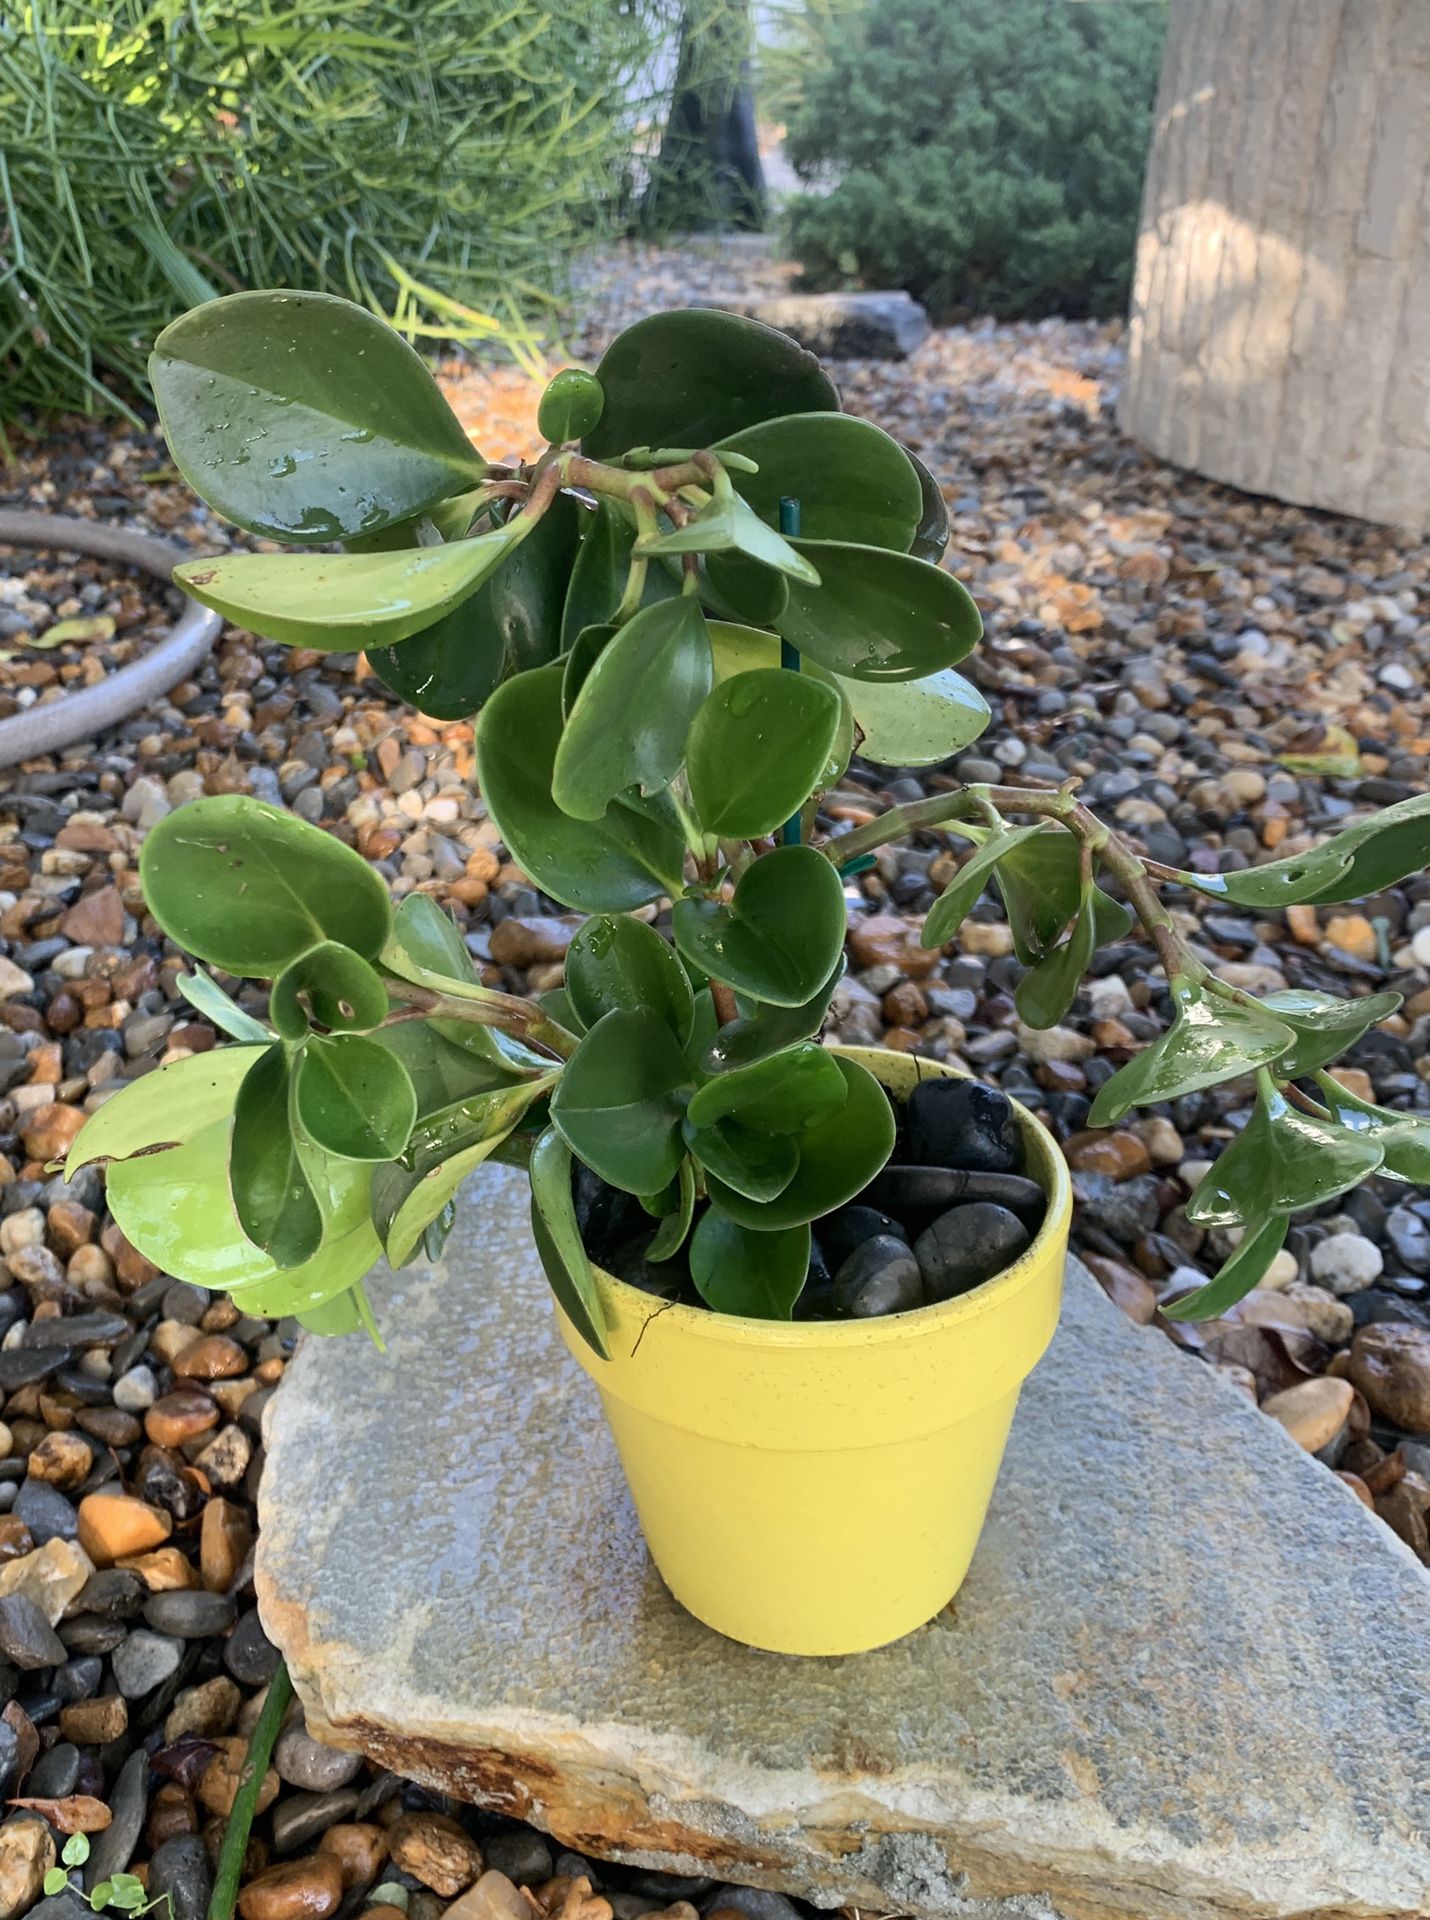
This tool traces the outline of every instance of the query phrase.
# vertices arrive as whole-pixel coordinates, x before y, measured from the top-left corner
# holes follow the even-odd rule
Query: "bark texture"
[[[1143,205],[1120,423],[1157,455],[1249,491],[1423,531],[1430,525],[1430,0],[1173,0]]]

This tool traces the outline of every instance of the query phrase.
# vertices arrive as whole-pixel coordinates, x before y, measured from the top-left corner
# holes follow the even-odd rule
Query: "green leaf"
[[[914,557],[936,564],[941,560],[949,542],[950,526],[948,511],[941,488],[921,458],[910,449],[904,450],[919,479],[921,492],[920,518],[908,550]]]
[[[519,517],[506,527],[446,545],[387,553],[226,554],[182,563],[174,569],[174,578],[189,594],[237,625],[280,643],[328,651],[343,651],[390,645],[428,628],[471,595],[490,572],[504,561],[529,525]]]
[[[576,822],[560,810],[551,793],[553,765],[562,730],[561,689],[562,665],[558,662],[508,681],[485,706],[477,724],[477,758],[481,791],[513,857],[541,889],[565,905],[584,911],[623,911],[682,890],[685,844],[677,826],[616,800],[598,822]]]
[[[846,1105],[793,1137],[799,1149],[799,1164],[793,1179],[775,1199],[754,1204],[714,1176],[708,1182],[710,1196],[736,1220],[760,1233],[811,1221],[850,1201],[887,1162],[895,1140],[895,1122],[890,1100],[876,1079],[857,1063],[835,1055],[836,1065],[847,1083]]]
[[[918,680],[956,664],[970,652],[982,632],[981,618],[969,591],[948,571],[881,548],[824,541],[797,540],[793,545],[820,571],[820,587],[791,580],[787,605],[775,624],[785,640],[833,672],[868,681]]]
[[[690,1262],[694,1285],[708,1306],[716,1312],[762,1320],[789,1321],[808,1274],[811,1238],[807,1224],[756,1233],[748,1229],[717,1205],[712,1205],[698,1223],[691,1241]]]
[[[99,1912],[109,1903],[113,1890],[111,1880],[105,1879],[100,1881],[89,1891],[88,1898],[92,1911]]]
[[[774,1199],[788,1186],[797,1169],[800,1149],[791,1135],[763,1133],[732,1119],[721,1119],[708,1126],[693,1126],[687,1117],[682,1129],[684,1141],[707,1175],[716,1177],[724,1186],[748,1200],[764,1202]]]
[[[1019,982],[1015,992],[1015,1005],[1020,1018],[1029,1028],[1046,1029],[1059,1025],[1071,1007],[1094,954],[1096,931],[1093,886],[1089,878],[1084,887],[1080,906],[1070,937],[1040,960]]]
[[[995,876],[1014,938],[1016,956],[1023,966],[1032,967],[1056,946],[1080,904],[1080,843],[1066,828],[1044,824],[1030,835],[1019,831],[999,855]]]
[[[1209,1319],[1221,1316],[1259,1284],[1284,1244],[1288,1228],[1286,1215],[1275,1215],[1254,1229],[1248,1230],[1231,1255],[1208,1283],[1160,1309],[1166,1318],[1179,1322]]]
[[[300,1313],[297,1317],[305,1330],[324,1338],[339,1337],[359,1331],[365,1322],[358,1304],[358,1288],[352,1287],[317,1306]]]
[[[1343,1193],[1381,1166],[1385,1150],[1373,1134],[1354,1131],[1299,1111],[1263,1076],[1251,1119],[1205,1175],[1186,1205],[1186,1218],[1204,1226],[1261,1225],[1269,1214],[1287,1213],[1322,1204]]]
[[[692,519],[679,528],[637,540],[634,551],[637,556],[725,553],[733,552],[789,578],[816,588],[819,584],[818,569],[746,504],[739,494],[732,491],[722,499],[718,494]]]
[[[266,1044],[274,1037],[264,1024],[243,1011],[206,973],[196,970],[177,976],[176,985],[185,999],[212,1025],[233,1038],[248,1043]]]
[[[815,358],[786,335],[748,319],[710,309],[693,308],[652,315],[620,333],[605,352],[595,372],[605,393],[605,412],[598,426],[582,442],[585,453],[601,459],[640,446],[712,446],[756,423],[782,415],[839,409],[838,393]]]
[[[419,1115],[425,1115],[477,1094],[509,1085],[514,1071],[513,1064],[498,1053],[475,1050],[450,1038],[438,1028],[448,1024],[413,1020],[382,1029],[370,1037],[399,1060],[413,1083]],[[464,1025],[464,1035],[478,1036],[493,1030]],[[530,1060],[546,1070],[551,1063],[532,1053]]]
[[[584,528],[569,578],[561,620],[561,651],[570,651],[580,633],[589,627],[609,624],[621,600],[629,569],[636,535],[635,521],[612,501],[602,500],[584,516]]]
[[[434,544],[433,535],[445,542],[463,538],[471,529],[478,515],[490,507],[483,488],[475,488],[446,498],[424,513],[368,532],[345,536],[342,544],[348,552],[393,552]]]
[[[677,1195],[675,1207],[662,1218],[660,1225],[645,1254],[646,1261],[659,1263],[673,1259],[685,1242],[692,1222],[696,1188],[694,1167],[690,1158],[682,1160],[677,1179]]]
[[[1288,989],[1265,994],[1259,1002],[1296,1034],[1296,1045],[1276,1062],[1279,1074],[1286,1079],[1297,1079],[1326,1064],[1399,1009],[1403,996],[1391,991],[1348,1000],[1309,990]]]
[[[144,1884],[136,1875],[120,1872],[112,1876],[110,1902],[124,1910],[130,1910],[143,1905],[146,1898]]]
[[[1301,903],[1340,904],[1377,894],[1430,865],[1430,793],[1405,799],[1346,828],[1321,845],[1305,853],[1233,873],[1214,875],[1179,873],[1179,881],[1205,894],[1250,906],[1275,906]]]
[[[838,412],[807,412],[765,421],[719,443],[714,451],[739,453],[758,463],[758,473],[732,473],[733,486],[759,517],[771,527],[779,526],[781,497],[799,498],[801,534],[808,539],[852,542],[906,553],[924,510],[919,476],[906,452],[880,428],[868,421]]]
[[[842,717],[841,703],[835,690],[801,674],[775,669],[759,669],[727,679],[710,693],[695,717],[687,745],[687,774],[697,817],[708,832],[725,838],[752,839],[772,833],[792,816],[812,793],[831,760]]]
[[[846,922],[842,884],[831,862],[809,847],[788,846],[759,857],[744,871],[730,900],[680,899],[673,908],[673,933],[679,952],[706,974],[755,999],[787,1007],[803,1007],[827,981],[842,951]]]
[[[391,908],[382,878],[356,853],[331,836],[285,812],[251,798],[227,795],[198,800],[166,816],[147,835],[140,856],[140,878],[148,908],[165,932],[190,953],[237,976],[271,978],[313,944],[331,939],[370,959],[382,947],[391,923]]]
[[[363,308],[325,293],[243,292],[198,306],[159,333],[149,369],[162,424],[175,464],[195,491],[226,517],[248,531],[295,544],[321,545],[420,514],[483,477],[487,465],[469,442],[421,359],[388,325]]]
[[[1099,1090],[1087,1120],[1094,1128],[1113,1124],[1134,1107],[1171,1100],[1212,1085],[1243,1076],[1278,1059],[1294,1044],[1295,1036],[1288,1025],[1258,1007],[1199,990],[1183,977],[1169,983],[1177,1011],[1170,1029],[1121,1068]]]
[[[691,724],[712,683],[711,650],[703,614],[693,597],[681,597],[637,612],[599,654],[581,686],[553,759],[552,796],[562,811],[582,821],[598,821],[615,797],[635,786],[646,796],[663,790],[680,770]]]
[[[758,1131],[778,1134],[799,1133],[843,1108],[848,1092],[834,1056],[816,1044],[799,1043],[756,1063],[718,1074],[697,1091],[687,1112],[690,1123],[706,1128],[729,1116]]]
[[[63,1867],[52,1867],[46,1871],[42,1883],[45,1894],[50,1897],[55,1897],[65,1892],[69,1885],[69,1875]]]
[[[675,1178],[683,1153],[679,1132],[684,1090],[690,1085],[690,1072],[678,1043],[660,1015],[649,1008],[631,1011],[618,1008],[606,1014],[586,1035],[564,1069],[551,1101],[551,1120],[573,1151],[608,1184],[639,1194],[655,1194]]]
[[[240,1088],[235,1107],[230,1158],[230,1176],[235,1210],[246,1237],[282,1268],[298,1267],[316,1253],[323,1238],[323,1219],[307,1179],[290,1126],[290,1068],[283,1047],[274,1044],[254,1061]]]
[[[1430,1116],[1387,1109],[1359,1100],[1329,1074],[1317,1073],[1317,1081],[1336,1122],[1347,1129],[1372,1134],[1385,1153],[1381,1174],[1420,1185],[1430,1185]]]
[[[313,1027],[342,1031],[367,1031],[379,1025],[390,1010],[387,992],[372,965],[336,941],[317,944],[292,962],[280,973],[271,991],[270,1012],[275,1028],[286,1040],[304,1040]]]
[[[604,411],[605,394],[596,376],[584,369],[570,367],[558,371],[547,384],[540,399],[537,418],[538,430],[549,443],[560,445],[594,431]]]
[[[681,1044],[688,1038],[693,1020],[693,997],[688,977],[670,946],[655,930],[630,916],[594,915],[577,930],[568,949],[565,964],[566,991],[582,1027],[591,1029],[611,1010],[648,1008],[662,1019]]]
[[[89,1858],[91,1845],[88,1835],[78,1831],[67,1838],[61,1853],[61,1859],[66,1866],[72,1867],[82,1866]]]
[[[705,595],[715,610],[735,621],[763,625],[774,625],[788,604],[788,582],[785,576],[736,551],[713,551],[704,556]]]
[[[296,1269],[282,1270],[244,1235],[234,1209],[229,1177],[231,1120],[225,1115],[180,1146],[117,1163],[107,1173],[107,1199],[124,1236],[162,1270],[198,1286],[233,1293],[243,1309],[266,1317],[306,1311],[358,1281],[381,1255],[381,1247],[369,1221],[370,1165],[332,1158],[300,1142],[304,1170],[324,1216],[325,1236],[318,1253]]]
[[[919,679],[893,682],[859,680],[831,674],[812,660],[805,662],[805,671],[832,680],[845,694],[861,734],[857,749],[862,758],[878,765],[917,768],[936,765],[965,750],[985,731],[991,717],[987,702],[977,688],[951,668]]]
[[[583,512],[571,494],[559,493],[528,534],[478,589],[439,621],[393,647],[368,648],[368,662],[390,688],[425,714],[444,719],[466,718],[478,711],[497,686],[513,674],[546,664],[556,655],[563,605],[580,542]]]
[[[697,1057],[699,1071],[710,1075],[753,1064],[795,1042],[817,1035],[822,1027],[834,991],[844,972],[845,961],[841,952],[830,975],[817,992],[799,1006],[790,1008],[761,1003],[737,995],[738,1018],[724,1027],[714,1028]]]
[[[477,971],[461,933],[450,916],[429,896],[416,892],[406,895],[395,910],[391,940],[379,958],[398,976],[425,985],[455,981],[477,985]]]
[[[547,1129],[536,1143],[530,1160],[531,1212],[533,1235],[546,1275],[560,1306],[575,1329],[601,1358],[611,1358],[601,1303],[577,1221],[572,1190],[572,1162],[570,1150],[555,1129]]]
[[[401,1062],[390,1051],[368,1038],[348,1034],[326,1038],[314,1037],[304,1046],[296,1070],[294,1109],[299,1123],[318,1146],[330,1154],[358,1161],[381,1161],[393,1158],[405,1149],[417,1114],[415,1090]]]
[[[240,1046],[194,1054],[165,1064],[126,1085],[89,1116],[65,1160],[64,1177],[70,1181],[82,1167],[100,1161],[119,1161],[188,1142],[217,1121],[227,1121],[234,1111],[239,1089],[264,1047]]]
[[[562,685],[562,711],[569,717],[578,696],[597,659],[621,629],[611,624],[600,624],[583,628],[564,657]]]
[[[372,1218],[391,1264],[399,1268],[414,1256],[429,1225],[445,1211],[466,1176],[486,1160],[557,1081],[552,1072],[538,1081],[507,1083],[422,1116],[415,1123],[400,1162],[383,1165],[375,1171],[372,1186]]]
[[[1040,826],[1033,825],[995,831],[964,861],[954,878],[928,911],[921,934],[921,945],[928,949],[940,947],[950,940],[981,897],[998,864],[1013,848],[1041,831]]]

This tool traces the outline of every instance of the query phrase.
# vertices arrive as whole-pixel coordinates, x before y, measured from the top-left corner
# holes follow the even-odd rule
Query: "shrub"
[[[296,0],[115,0],[101,8],[70,0],[34,0],[0,21],[0,418],[31,408],[110,409],[143,394],[147,347],[174,307],[257,285],[309,286],[339,292],[386,316],[410,339],[526,343],[559,289],[564,258],[599,218],[629,160],[632,75],[648,66],[652,42],[670,26],[656,9],[547,0],[539,17],[487,0]]]
[[[793,247],[812,281],[828,285],[854,274],[872,284],[905,287],[940,316],[975,310],[1009,316],[1114,314],[1125,305],[1133,259],[1139,198],[1165,20],[1162,0],[1072,4],[1070,0],[871,0],[859,24],[832,44],[828,68],[811,79],[788,141],[791,160],[804,179],[832,181],[831,191],[799,197],[791,212]]]

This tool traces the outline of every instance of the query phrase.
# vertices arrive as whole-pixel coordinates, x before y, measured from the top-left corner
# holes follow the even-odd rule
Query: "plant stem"
[[[250,1833],[262,1784],[276,1740],[293,1693],[286,1663],[280,1663],[271,1681],[260,1716],[251,1737],[221,1849],[207,1920],[233,1920]]]
[[[579,1043],[576,1037],[549,1018],[535,1002],[498,991],[481,988],[479,997],[443,992],[391,977],[384,982],[390,997],[402,1002],[411,1012],[388,1017],[392,1020],[429,1016],[447,1018],[501,1029],[530,1046],[540,1047],[562,1059],[572,1057]]]

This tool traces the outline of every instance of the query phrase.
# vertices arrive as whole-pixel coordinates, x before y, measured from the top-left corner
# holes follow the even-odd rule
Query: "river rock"
[[[903,360],[921,344],[931,330],[927,311],[904,290],[884,291],[869,290],[786,295],[766,300],[736,303],[736,309],[793,337],[803,346],[825,359]]]
[[[1403,1321],[1384,1321],[1360,1328],[1351,1346],[1350,1379],[1365,1396],[1373,1411],[1394,1425],[1414,1433],[1430,1433],[1430,1331]]]
[[[898,1645],[853,1659],[817,1662],[755,1653],[708,1632],[675,1605],[649,1562],[590,1383],[565,1359],[529,1236],[526,1185],[515,1171],[492,1167],[469,1187],[441,1263],[371,1283],[388,1350],[379,1368],[359,1342],[306,1340],[271,1406],[256,1588],[267,1627],[286,1654],[316,1739],[355,1748],[425,1785],[534,1822],[585,1854],[770,1887],[804,1898],[948,1920],[1196,1920],[1252,1912],[1261,1920],[1419,1917],[1430,1876],[1430,1697],[1418,1684],[1430,1622],[1430,1580],[1379,1520],[1248,1400],[1153,1329],[1134,1326],[1073,1263],[1059,1333],[1025,1388],[983,1539],[956,1605]],[[392,1520],[422,1487],[420,1551],[393,1553]]]

